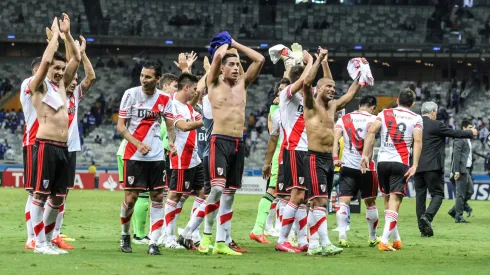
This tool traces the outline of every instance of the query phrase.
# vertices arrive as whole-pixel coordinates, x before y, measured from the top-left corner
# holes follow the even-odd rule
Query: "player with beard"
[[[150,217],[151,229],[148,255],[159,255],[160,253],[157,242],[161,234],[164,213],[163,196],[163,191],[165,184],[165,171],[164,150],[161,139],[160,121],[165,121],[167,128],[171,130],[173,125],[172,103],[170,97],[155,87],[161,76],[161,67],[155,62],[145,62],[140,77],[141,86],[128,89],[122,98],[117,129],[120,134],[126,141],[123,158],[124,162],[123,174],[124,173],[123,183],[125,191],[125,197],[121,207],[120,219],[122,228],[120,248],[122,252],[132,253],[129,229],[135,203],[140,192],[149,190],[152,202],[150,210]]]
[[[216,50],[209,73],[206,80],[213,115],[214,123],[210,144],[210,157],[209,161],[211,182],[211,191],[208,197],[205,213],[205,230],[198,250],[202,253],[208,253],[211,242],[212,227],[219,211],[219,220],[217,227],[216,242],[213,249],[213,254],[240,255],[242,254],[234,251],[225,244],[227,234],[230,230],[230,224],[233,213],[232,208],[235,191],[241,187],[244,166],[245,146],[242,139],[245,116],[246,94],[248,88],[259,74],[265,60],[261,54],[231,39],[231,45],[224,44]],[[225,54],[228,46],[235,48],[249,57],[253,61],[244,75],[239,76],[240,61],[235,54]]]
[[[73,39],[70,33],[70,18],[64,13],[59,27],[56,17],[51,28],[54,36],[49,43],[38,70],[28,84],[29,91],[32,95],[32,103],[36,111],[39,127],[36,135],[36,139],[33,149],[33,165],[36,169],[33,180],[35,187],[30,212],[36,238],[36,246],[33,252],[43,254],[58,254],[67,253],[51,243],[57,215],[66,195],[69,178],[68,173],[68,150],[67,146],[68,136],[68,117],[66,95],[66,90],[74,78],[81,59],[79,46]],[[53,64],[61,69],[63,64],[53,62],[53,58],[57,49],[60,31],[64,33],[71,58],[66,66],[66,71],[50,69]]]

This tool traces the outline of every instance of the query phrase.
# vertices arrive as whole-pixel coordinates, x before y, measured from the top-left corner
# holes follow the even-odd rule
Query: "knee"
[[[163,202],[164,198],[163,192],[158,192],[160,193],[151,193],[150,196],[151,200],[155,202]]]
[[[376,205],[376,201],[375,198],[369,198],[371,199],[366,199],[364,200],[366,207],[371,207]]]
[[[218,198],[223,194],[223,190],[224,188],[217,186],[212,186],[211,189],[209,196],[209,197],[213,197]]]
[[[64,197],[50,196],[50,202],[54,207],[54,205],[58,206],[62,204],[63,204],[64,201]]]

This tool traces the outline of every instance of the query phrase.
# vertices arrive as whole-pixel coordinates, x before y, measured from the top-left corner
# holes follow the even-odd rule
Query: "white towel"
[[[361,59],[362,58],[354,58],[349,61],[347,68],[348,72],[350,76],[353,80],[358,79],[359,79],[359,84],[363,87],[370,85],[368,86],[373,86],[374,84],[374,79],[371,72],[369,64],[364,64]]]
[[[292,66],[293,64],[294,66],[294,60],[292,55],[292,51],[288,48],[285,46],[281,44],[279,44],[269,48],[269,54],[272,62],[275,64],[280,60],[282,55],[283,55],[283,50],[286,49],[287,51],[287,55],[285,55],[291,58],[287,60],[286,59],[286,64],[288,61],[293,62]]]
[[[61,106],[63,106],[63,102],[60,94],[52,87],[48,87],[46,94],[43,99],[44,104],[45,103],[56,111],[58,111]],[[48,81],[47,85],[51,85]]]

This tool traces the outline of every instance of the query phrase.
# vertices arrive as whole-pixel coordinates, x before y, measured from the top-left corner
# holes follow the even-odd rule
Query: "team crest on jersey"
[[[190,185],[190,181],[185,181],[185,189],[189,189]]]
[[[279,190],[283,190],[284,184],[283,183],[279,183]]]
[[[219,167],[218,166],[217,171],[219,175],[223,175],[223,168]]]
[[[165,111],[164,110],[164,105],[162,104],[158,104],[158,110],[161,112]]]
[[[325,184],[321,184],[320,187],[322,192],[325,192],[326,190],[326,185]]]
[[[304,184],[304,177],[299,177],[299,184],[302,185]]]
[[[128,179],[128,183],[129,185],[133,185],[134,181],[134,176],[129,176]]]
[[[43,180],[43,186],[45,189],[48,188],[49,184],[49,180]]]

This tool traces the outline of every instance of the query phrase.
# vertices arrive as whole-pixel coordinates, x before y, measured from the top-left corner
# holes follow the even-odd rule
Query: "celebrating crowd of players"
[[[296,55],[284,46],[280,57],[285,65],[284,79],[276,86],[277,95],[271,108],[269,129],[271,136],[263,170],[264,178],[269,179],[267,192],[259,203],[257,219],[249,238],[261,243],[269,243],[265,236],[268,232],[279,237],[274,249],[280,251],[324,256],[339,254],[348,246],[347,233],[350,200],[360,191],[367,207],[366,218],[368,223],[369,245],[385,252],[403,248],[397,226],[398,211],[405,192],[406,181],[415,174],[421,149],[422,118],[410,110],[416,101],[414,92],[406,88],[399,93],[397,108],[383,110],[375,117],[376,98],[368,95],[360,99],[359,109],[336,120],[337,113],[356,97],[362,86],[358,75],[345,95],[334,101],[335,84],[328,66],[328,50],[319,48],[315,60],[307,51],[297,50],[299,45],[295,44]],[[206,74],[199,79],[190,72],[197,54],[180,54],[177,63],[183,73],[179,76],[163,73],[157,62],[145,62],[140,75],[141,85],[127,90],[122,97],[117,129],[123,140],[117,153],[119,177],[125,191],[120,213],[121,225],[121,252],[132,253],[130,228],[133,223],[133,243],[148,244],[148,254],[160,255],[160,244],[172,249],[184,248],[205,253],[240,255],[247,251],[236,244],[230,235],[235,191],[241,187],[246,146],[242,140],[247,90],[260,73],[264,60],[262,55],[232,39],[225,31],[213,38],[210,48],[211,63],[205,58],[204,66]],[[85,53],[85,39],[80,36],[80,42],[74,40],[70,33],[70,18],[64,13],[61,20],[55,19],[47,31],[49,43],[42,57],[32,61],[33,76],[24,81],[21,88],[21,101],[26,119],[24,146],[25,186],[29,193],[26,209],[28,240],[25,247],[41,254],[62,254],[73,248],[60,235],[68,188],[73,186],[76,162],[76,151],[80,151],[77,117],[78,104],[95,80],[95,73]],[[337,213],[339,229],[339,247],[333,245],[328,236],[326,215],[329,194],[332,190],[335,166],[340,167],[340,207]],[[378,212],[375,202],[379,181],[379,189],[385,194],[385,225],[381,237],[377,236]],[[191,196],[195,197],[189,221],[183,231],[177,230],[176,224],[184,203]],[[376,168],[372,159],[375,134],[381,131],[381,141]],[[247,70],[243,70],[238,52],[245,55],[252,61]],[[86,77],[78,84],[77,70],[82,60]],[[65,41],[66,57],[57,51],[60,36]],[[144,232],[150,198],[150,232]],[[323,77],[313,86],[319,67],[323,66]],[[288,240],[293,230],[297,235],[297,245]],[[342,138],[344,145],[339,159],[338,143]],[[215,243],[211,240],[215,221],[216,227]],[[276,230],[270,227],[276,214]],[[413,161],[409,161],[413,143]]]

